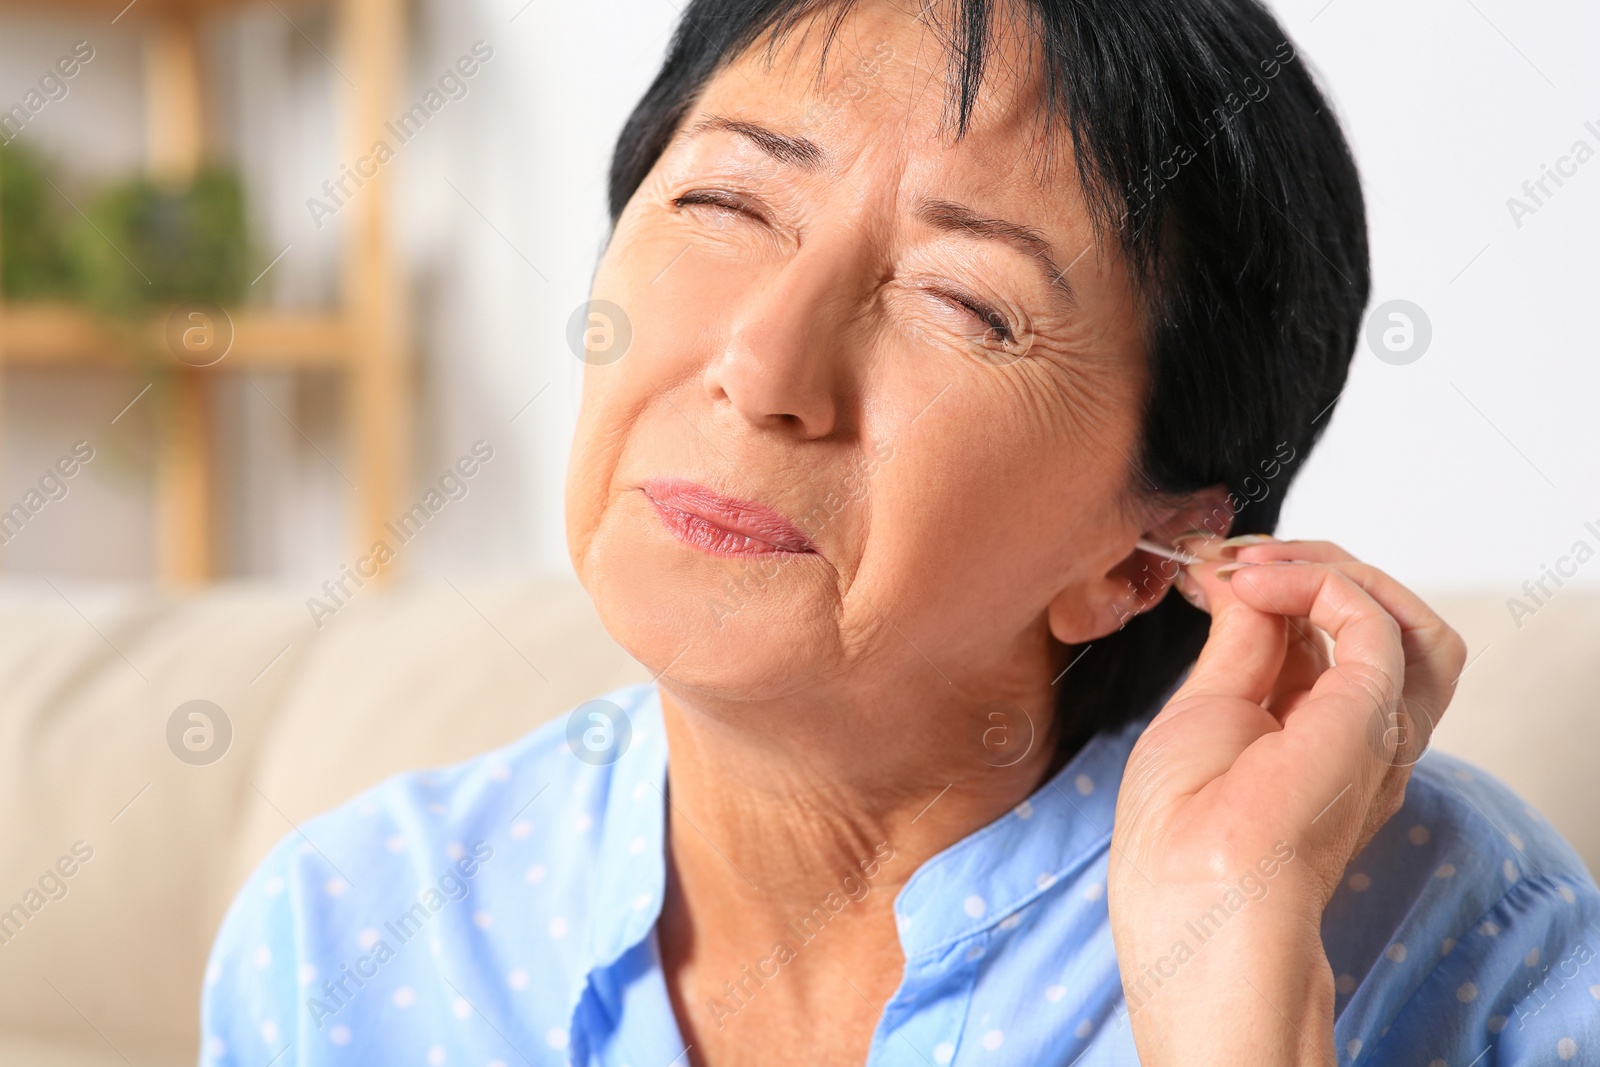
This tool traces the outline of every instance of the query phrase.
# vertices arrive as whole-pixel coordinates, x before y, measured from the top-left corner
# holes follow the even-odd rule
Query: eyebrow
[[[915,217],[936,229],[1005,243],[1037,260],[1044,271],[1049,285],[1060,292],[1069,306],[1077,306],[1077,294],[1053,258],[1053,246],[1038,229],[1005,220],[986,217],[961,203],[939,198],[924,198],[917,206]],[[744,137],[773,159],[812,172],[824,170],[829,161],[828,153],[814,141],[802,136],[783,134],[756,123],[712,114],[697,122],[684,133],[687,140],[709,130],[722,130]],[[1066,269],[1076,264],[1081,253]]]
[[[948,232],[961,232],[983,239],[1003,242],[1038,260],[1045,271],[1049,284],[1061,292],[1070,305],[1076,305],[1077,297],[1063,270],[1058,267],[1053,257],[1053,246],[1038,229],[1005,220],[985,217],[964,205],[944,199],[930,198],[921,201],[916,211],[917,217],[934,228]]]
[[[745,137],[774,159],[810,171],[822,170],[828,155],[819,145],[805,137],[781,134],[759,124],[718,115],[713,115],[699,121],[686,132],[685,138],[692,138],[709,130],[723,130]]]

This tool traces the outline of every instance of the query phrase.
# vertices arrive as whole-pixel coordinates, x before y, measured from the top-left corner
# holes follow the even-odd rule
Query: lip
[[[796,525],[777,511],[755,502],[728,497],[698,483],[676,478],[654,478],[640,486],[665,526],[682,541],[708,554],[723,556],[795,555],[816,553],[816,547]]]

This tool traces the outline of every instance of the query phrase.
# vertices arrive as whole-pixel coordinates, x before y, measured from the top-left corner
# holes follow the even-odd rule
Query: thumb
[[[1242,602],[1234,591],[1233,582],[1250,582],[1248,568],[1217,576],[1217,567],[1226,561],[1207,560],[1189,566],[1186,573],[1200,587],[1210,609],[1211,625],[1207,641],[1183,686],[1174,694],[1173,703],[1187,696],[1224,696],[1262,704],[1270,695],[1283,666],[1286,649],[1287,622],[1284,616],[1254,608]]]

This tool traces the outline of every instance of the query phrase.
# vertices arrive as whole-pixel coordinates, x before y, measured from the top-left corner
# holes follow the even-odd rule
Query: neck
[[[762,953],[820,904],[868,920],[855,929],[876,929],[894,940],[892,905],[899,890],[924,861],[1007,812],[1032,793],[1061,761],[1056,759],[1053,694],[1043,669],[1032,682],[1002,687],[1003,701],[973,699],[938,677],[921,689],[898,681],[874,689],[838,690],[753,703],[709,699],[662,682],[661,697],[670,754],[668,773],[670,868],[663,937],[684,950],[726,957]]]

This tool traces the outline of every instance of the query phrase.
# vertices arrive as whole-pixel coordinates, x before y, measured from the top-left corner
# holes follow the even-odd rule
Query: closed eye
[[[1015,336],[1003,313],[980,303],[963,303],[986,327],[986,335],[1003,345],[1009,345],[1015,341]]]
[[[700,205],[715,207],[726,211],[745,215],[758,221],[767,221],[765,215],[755,209],[741,197],[726,190],[716,189],[696,189],[674,198],[670,201],[675,208],[682,209],[686,207]]]
[[[948,302],[973,316],[985,328],[984,340],[1008,346],[1016,342],[1016,335],[1004,313],[979,299],[952,289],[932,288],[934,292]]]

